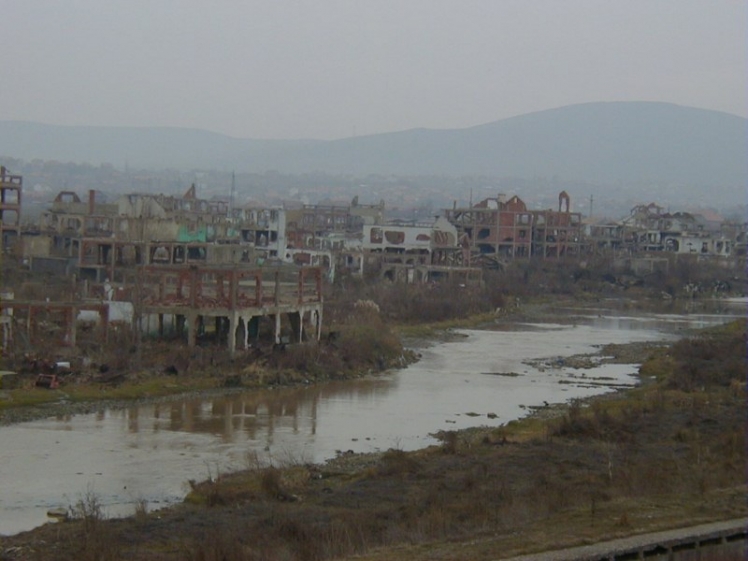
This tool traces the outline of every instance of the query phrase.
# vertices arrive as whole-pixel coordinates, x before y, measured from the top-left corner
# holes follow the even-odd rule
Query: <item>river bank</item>
[[[99,388],[100,393],[97,399],[90,399],[83,401],[71,401],[64,388],[58,391],[42,390],[32,390],[52,400],[35,405],[22,405],[14,406],[6,403],[4,408],[0,409],[0,426],[27,422],[50,417],[58,418],[97,413],[107,410],[125,409],[148,404],[168,403],[195,397],[207,398],[241,393],[253,389],[245,386],[231,387],[207,387],[186,390],[168,380],[163,387],[166,394],[153,397],[147,396],[124,399],[108,398],[108,388]],[[636,342],[623,345],[608,344],[597,353],[571,356],[564,359],[564,364],[573,368],[590,368],[602,364],[634,364],[653,350],[662,347],[665,343],[653,342]],[[407,341],[408,347],[416,350],[426,348],[434,343],[436,339],[429,339],[410,337]],[[440,341],[455,341],[465,337],[455,332],[450,328],[446,328],[437,336]],[[376,375],[369,372],[344,377],[350,379]],[[308,385],[309,381],[289,382],[286,386],[276,387],[292,387],[296,385]],[[482,327],[490,327],[483,323],[475,322]],[[418,360],[415,352],[412,360]],[[270,383],[263,388],[273,387]],[[56,394],[50,398],[49,393]],[[254,389],[261,389],[258,385]]]

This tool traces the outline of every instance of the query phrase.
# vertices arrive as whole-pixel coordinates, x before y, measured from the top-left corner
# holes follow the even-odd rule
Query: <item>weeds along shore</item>
[[[640,372],[648,382],[637,388],[586,401],[493,428],[439,432],[439,445],[413,452],[391,449],[378,455],[342,455],[322,465],[313,465],[291,458],[281,465],[264,465],[255,458],[247,458],[247,470],[190,483],[191,491],[182,505],[149,513],[143,504],[127,519],[106,520],[93,496],[71,509],[71,520],[2,539],[0,549],[4,559],[274,560],[375,559],[495,559],[712,521],[744,517],[748,512],[746,501],[745,321],[738,321],[651,351]]]

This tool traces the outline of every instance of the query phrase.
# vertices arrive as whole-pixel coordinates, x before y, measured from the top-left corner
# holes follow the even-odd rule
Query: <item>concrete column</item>
[[[238,324],[236,312],[231,312],[229,316],[229,324],[228,345],[230,356],[234,357],[236,349],[236,332]]]
[[[293,338],[301,343],[303,329],[301,324],[303,318],[302,311],[297,312],[289,312],[287,315],[289,319],[291,326]]]
[[[70,310],[70,321],[68,329],[68,342],[71,347],[75,347],[76,343],[76,327],[77,313],[77,309],[73,306]],[[107,318],[102,318],[103,321]]]
[[[188,347],[196,347],[197,316],[196,313],[190,313],[185,316],[187,321],[188,339]]]
[[[27,313],[28,313],[26,321],[26,336],[28,342],[32,341],[32,329],[33,325],[32,320],[33,309],[30,305],[27,309]]]
[[[322,337],[322,307],[321,305],[317,311],[317,341],[319,341]]]
[[[251,320],[251,316],[242,317],[244,324],[244,332],[243,347],[245,350],[250,346],[249,339],[249,324]]]
[[[322,307],[320,306],[317,311],[317,318],[316,335],[316,339],[318,342],[321,338],[322,326]]]
[[[275,314],[275,342],[276,344],[280,344],[281,340],[280,341],[281,325],[281,319],[280,312],[279,312]]]
[[[105,343],[109,343],[109,336],[110,314],[110,306],[105,306],[101,312],[101,317],[103,332],[103,339]],[[140,320],[134,317],[133,320]],[[139,330],[140,326],[137,327]],[[76,315],[77,318],[77,312]]]
[[[250,316],[247,324],[248,340],[251,344],[259,341],[260,316]]]

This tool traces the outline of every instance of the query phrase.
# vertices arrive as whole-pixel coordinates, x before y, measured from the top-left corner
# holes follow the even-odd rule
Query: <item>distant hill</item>
[[[725,113],[654,102],[607,102],[575,105],[528,114],[464,129],[436,130],[420,129],[327,141],[313,140],[270,140],[238,139],[201,130],[170,128],[88,127],[54,126],[18,121],[0,121],[0,155],[30,160],[35,158],[122,166],[126,163],[136,168],[214,169],[259,172],[274,170],[290,173],[319,172],[364,175],[371,173],[406,175],[488,175],[524,178],[551,177],[601,183],[650,183],[745,187],[748,182],[748,119]]]

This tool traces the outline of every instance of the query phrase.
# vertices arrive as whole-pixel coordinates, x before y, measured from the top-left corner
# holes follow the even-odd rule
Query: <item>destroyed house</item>
[[[563,190],[559,195],[558,211],[548,210],[532,211],[533,218],[532,253],[545,258],[557,258],[579,254],[582,243],[582,226],[581,213],[571,212],[570,207],[571,202],[568,194]]]
[[[303,205],[299,207],[286,206],[286,228],[288,247],[292,249],[321,249],[320,239],[324,238],[331,233],[361,234],[364,226],[369,225],[381,224],[384,220],[384,201],[377,205],[360,205],[356,196],[350,205]]]
[[[96,192],[90,191],[86,203],[72,191],[61,192],[41,218],[38,231],[30,239],[28,260],[33,271],[35,261],[62,263],[58,270],[62,274],[76,272],[81,281],[77,285],[88,309],[79,302],[13,302],[13,311],[27,314],[27,336],[31,337],[37,315],[54,312],[67,337],[67,344],[75,345],[78,310],[94,311],[106,337],[106,327],[112,318],[109,311],[114,302],[131,303],[148,333],[163,335],[167,332],[182,336],[191,347],[206,333],[226,343],[230,353],[245,349],[259,341],[261,333],[271,332],[274,343],[319,338],[322,317],[321,269],[264,262],[275,243],[275,255],[284,247],[283,230],[285,223],[282,211],[275,209],[233,209],[225,202],[197,199],[194,186],[182,197],[129,193],[113,203],[102,203]]]
[[[4,166],[0,166],[0,229],[2,237],[1,242],[3,251],[14,245],[19,239],[21,232],[21,223],[22,191],[23,183],[22,176],[11,174]]]
[[[525,203],[516,195],[507,200],[506,195],[500,194],[495,198],[488,198],[470,207],[460,208],[456,206],[445,211],[445,218],[457,228],[460,243],[464,249],[467,262],[476,262],[480,256],[490,255],[497,259],[502,258],[529,257],[531,253],[533,214],[528,211]]]
[[[458,231],[445,217],[437,217],[433,224],[390,224],[365,226],[362,247],[364,254],[363,264],[371,269],[378,268],[380,276],[393,281],[416,282],[430,282],[439,280],[456,278],[465,283],[479,283],[482,279],[481,270],[464,265],[462,249],[458,244]]]
[[[130,194],[122,196],[112,203],[102,203],[94,190],[90,191],[86,203],[73,191],[60,192],[49,208],[41,214],[36,239],[30,240],[25,252],[33,267],[49,266],[50,260],[67,260],[67,265],[50,269],[70,272],[70,262],[74,262],[81,276],[100,283],[105,279],[120,280],[122,271],[137,265],[224,264],[248,262],[254,257],[251,246],[240,247],[240,229],[233,224],[229,214],[229,204],[222,201],[210,201],[196,198],[194,184],[183,197],[146,194]]]
[[[707,220],[702,215],[686,212],[664,213],[661,207],[652,203],[647,205],[637,205],[631,211],[630,215],[621,221],[621,246],[630,252],[668,252],[678,254],[692,254],[706,256],[726,257],[731,255],[737,242],[735,234],[718,227],[719,221]]]
[[[446,254],[453,253],[458,250],[457,237],[457,229],[444,218],[439,216],[433,224],[423,224],[401,225],[397,224],[375,225],[364,226],[362,247],[365,251],[408,256],[411,260],[431,263],[433,260],[442,261],[446,260]]]
[[[259,208],[247,207],[233,210],[231,217],[239,234],[241,243],[250,245],[263,251],[267,257],[277,258],[282,257],[286,246],[286,219],[285,210],[280,208]]]

